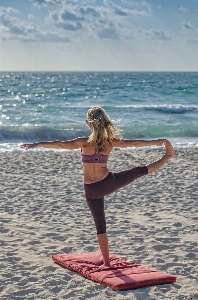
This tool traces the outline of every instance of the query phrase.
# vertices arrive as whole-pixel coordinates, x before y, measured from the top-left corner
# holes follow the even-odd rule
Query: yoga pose
[[[21,146],[27,150],[39,147],[50,148],[57,148],[73,150],[74,149],[81,149],[82,160],[84,169],[84,187],[86,200],[95,222],[98,241],[105,266],[110,266],[108,242],[106,231],[106,223],[104,209],[104,196],[110,194],[118,189],[122,188],[141,176],[149,174],[157,170],[165,164],[165,163],[176,155],[171,144],[168,140],[164,139],[152,140],[126,140],[121,137],[118,130],[103,108],[99,107],[93,107],[87,111],[87,119],[86,121],[91,131],[91,136],[84,138],[79,138],[72,140],[64,141],[42,142],[30,144],[24,144]],[[107,165],[108,156],[114,147],[126,148],[127,147],[160,146],[164,144],[166,151],[162,158],[146,166],[140,166],[116,173],[109,172]]]

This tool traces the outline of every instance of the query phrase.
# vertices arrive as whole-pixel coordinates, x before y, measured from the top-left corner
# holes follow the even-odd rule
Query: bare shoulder
[[[86,137],[79,137],[77,138],[72,140],[73,143],[77,145],[75,146],[79,146],[79,148],[85,147],[87,144],[87,142],[88,138]]]
[[[125,143],[125,140],[122,139],[118,140],[114,139],[112,144],[114,148],[115,147],[123,147]]]
[[[74,140],[74,141],[85,142],[87,142],[88,138],[89,137],[79,137],[75,139]]]

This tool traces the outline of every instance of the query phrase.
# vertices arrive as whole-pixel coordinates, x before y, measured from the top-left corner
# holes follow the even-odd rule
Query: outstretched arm
[[[25,144],[21,145],[21,148],[25,148],[26,150],[33,149],[41,147],[45,148],[58,149],[65,149],[72,150],[81,148],[86,146],[86,144],[87,138],[77,138],[77,139],[65,141],[57,141],[41,142],[30,144]]]
[[[155,145],[156,146],[160,146],[168,140],[165,139],[159,139],[155,140],[122,140],[113,142],[113,146],[116,147],[122,148],[131,147],[138,147],[151,146]]]

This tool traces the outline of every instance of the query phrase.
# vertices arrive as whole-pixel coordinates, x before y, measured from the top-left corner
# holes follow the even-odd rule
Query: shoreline
[[[29,150],[26,152],[23,148],[22,150],[21,145],[26,142],[21,142],[19,143],[0,143],[0,155],[5,154],[16,154],[33,153],[37,153],[41,152],[43,153],[47,153],[51,152],[52,153],[71,152],[78,152],[79,150],[80,149],[74,150],[68,150],[54,149],[38,148],[34,150]],[[175,141],[175,143],[172,139],[168,139],[176,150],[180,151],[180,149],[198,149],[198,138],[197,140],[193,139],[194,140],[188,139],[188,143],[187,144],[187,140],[180,141],[180,143]],[[132,148],[114,148],[114,151],[138,151],[143,148],[130,147]],[[155,146],[148,146],[150,147],[145,147],[142,149],[150,149],[155,150],[159,148]],[[150,140],[152,139],[148,139],[146,140]]]
[[[191,299],[195,300],[198,296],[197,268],[198,262],[197,222],[198,218],[197,191],[197,147],[176,149],[177,156],[155,173],[138,179],[128,186],[106,197],[105,206],[110,252],[118,255],[126,259],[177,276],[177,282],[172,285],[161,285],[120,292],[88,280],[77,274],[61,267],[52,262],[51,255],[59,253],[77,253],[98,251],[95,229],[92,218],[86,204],[83,188],[83,173],[80,152],[76,151],[54,152],[43,151],[18,153],[0,153],[2,182],[1,195],[1,220],[2,268],[0,276],[3,286],[0,292],[1,299],[64,299],[135,299],[139,300],[152,299]],[[149,149],[139,148],[135,151],[115,149],[110,156],[108,165],[110,170],[115,172],[139,165],[147,164],[160,158],[165,151],[161,149]]]

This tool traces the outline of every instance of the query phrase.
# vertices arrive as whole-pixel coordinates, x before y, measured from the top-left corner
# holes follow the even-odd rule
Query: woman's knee
[[[99,215],[94,217],[95,227],[96,225],[97,236],[98,234],[102,234],[106,233],[106,221],[104,213],[103,215]]]

